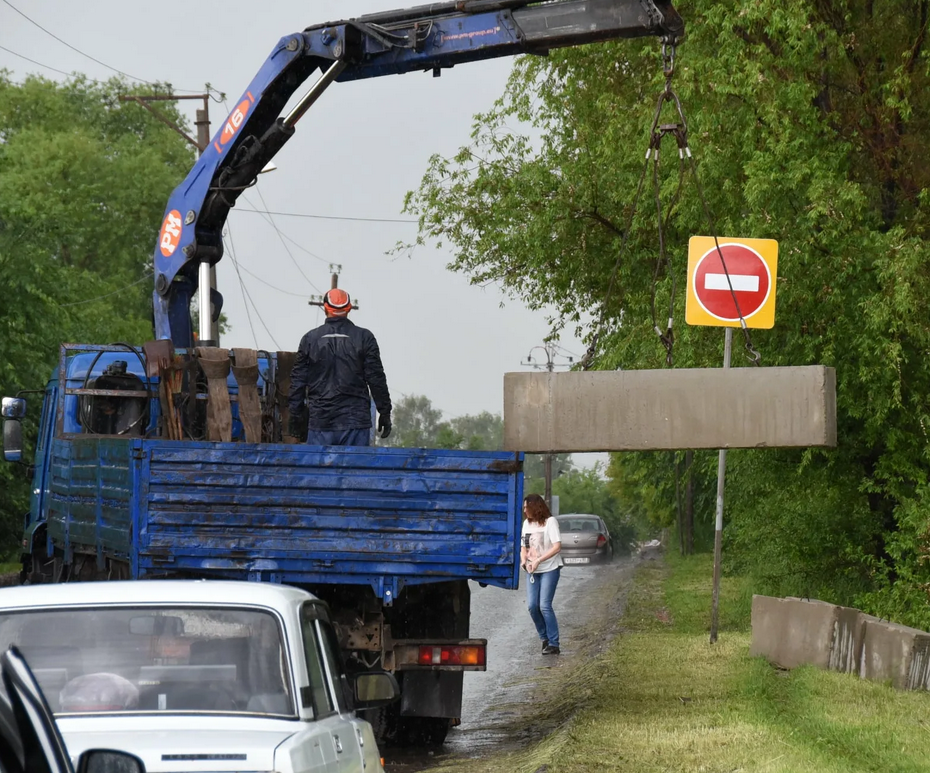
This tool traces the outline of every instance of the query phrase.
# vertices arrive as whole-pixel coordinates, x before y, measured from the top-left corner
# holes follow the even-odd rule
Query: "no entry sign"
[[[686,306],[686,323],[693,325],[740,327],[740,313],[749,328],[770,328],[774,326],[778,244],[775,240],[755,239],[739,239],[718,237],[719,251],[713,237],[695,236],[689,242],[688,284]]]

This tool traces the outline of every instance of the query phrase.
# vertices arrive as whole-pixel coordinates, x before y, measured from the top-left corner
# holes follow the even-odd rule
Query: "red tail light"
[[[454,646],[441,646],[421,645],[419,650],[417,663],[421,665],[445,665],[482,666],[486,665],[486,654],[485,647],[480,645]]]
[[[603,546],[607,544],[607,539],[605,535],[599,533],[596,544],[598,548]]]

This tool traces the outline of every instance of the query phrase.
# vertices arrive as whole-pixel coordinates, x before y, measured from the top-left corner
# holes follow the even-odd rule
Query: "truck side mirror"
[[[21,462],[23,452],[21,419],[26,415],[26,399],[17,397],[3,397],[0,406],[0,414],[3,418],[3,451],[4,459],[9,462]]]
[[[77,773],[145,773],[145,768],[143,763],[139,758],[125,752],[99,749],[85,751],[78,760]]]
[[[7,418],[3,422],[3,451],[4,459],[9,462],[21,462],[23,453],[22,434],[22,425],[20,420]]]
[[[400,689],[395,677],[390,672],[363,672],[355,675],[353,679],[354,683],[354,695],[356,708],[367,709],[388,705],[398,698],[400,694]]]
[[[5,419],[21,419],[25,417],[26,413],[26,402],[25,398],[13,397],[2,397],[2,407],[0,407],[0,414]]]

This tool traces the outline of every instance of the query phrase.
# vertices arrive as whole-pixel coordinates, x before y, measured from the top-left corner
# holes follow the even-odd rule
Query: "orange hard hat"
[[[351,300],[347,292],[339,288],[333,288],[326,292],[323,299],[323,306],[327,316],[346,316],[352,308]]]

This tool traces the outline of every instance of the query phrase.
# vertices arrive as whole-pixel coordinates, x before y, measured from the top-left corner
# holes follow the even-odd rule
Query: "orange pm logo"
[[[222,152],[223,149],[236,134],[241,126],[244,122],[254,100],[250,92],[247,92],[247,99],[243,99],[240,103],[230,115],[219,137],[219,142],[214,142],[214,146],[218,152]]]
[[[162,227],[159,238],[159,244],[161,252],[165,257],[170,257],[178,246],[182,231],[182,220],[179,210],[173,210],[167,214]]]

